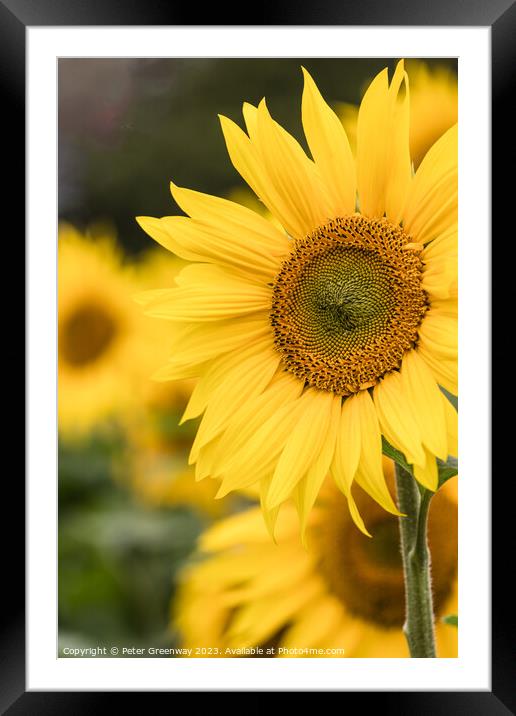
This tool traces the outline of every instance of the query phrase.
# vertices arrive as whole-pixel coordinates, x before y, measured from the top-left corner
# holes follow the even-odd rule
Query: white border
[[[92,28],[27,28],[28,209],[28,473],[27,690],[210,690],[227,689],[480,690],[490,690],[490,503],[489,384],[490,148],[490,28],[353,28],[339,27],[125,28],[98,27]],[[163,57],[236,56],[459,57],[460,362],[460,454],[462,479],[460,495],[460,620],[459,659],[424,660],[396,659],[136,659],[56,659],[56,387],[55,378],[56,352],[56,58],[60,56],[94,56]]]

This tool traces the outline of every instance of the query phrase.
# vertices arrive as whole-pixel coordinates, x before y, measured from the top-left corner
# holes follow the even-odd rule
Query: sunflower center
[[[59,328],[59,355],[67,363],[75,367],[82,367],[97,360],[107,349],[112,343],[118,331],[114,320],[102,307],[91,304],[80,306],[63,320]]]
[[[404,587],[397,519],[384,511],[376,502],[357,490],[357,505],[372,536],[368,538],[356,529],[342,496],[332,495],[330,500],[321,507],[321,518],[313,529],[313,543],[317,558],[318,569],[331,591],[352,615],[383,628],[401,627],[404,621]],[[436,616],[441,614],[450,595],[456,573],[457,555],[457,505],[441,490],[433,497],[429,518],[429,542],[432,559],[432,583]]]
[[[421,285],[422,264],[418,251],[406,246],[411,240],[402,230],[383,219],[371,220],[358,215],[335,219],[294,243],[292,252],[284,262],[274,282],[272,305],[270,317],[276,349],[281,353],[285,368],[310,385],[342,395],[348,395],[373,385],[387,372],[399,368],[404,353],[417,343],[418,329],[427,308],[426,295]]]

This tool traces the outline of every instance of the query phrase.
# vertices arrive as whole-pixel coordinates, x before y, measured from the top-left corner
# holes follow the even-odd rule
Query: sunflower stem
[[[412,475],[396,463],[395,466],[398,507],[405,516],[399,518],[401,545],[405,587],[406,616],[403,630],[409,646],[410,656],[414,658],[432,658],[436,657],[434,625],[433,602],[431,584],[431,562],[427,536],[428,510],[433,493],[425,489],[421,491]]]

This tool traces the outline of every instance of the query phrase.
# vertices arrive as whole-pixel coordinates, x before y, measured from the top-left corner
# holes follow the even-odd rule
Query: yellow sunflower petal
[[[140,292],[136,294],[132,297],[135,302],[145,308],[154,304],[164,299],[166,300],[170,295],[170,288],[165,288],[163,289],[151,289]]]
[[[288,649],[297,648],[301,645],[305,648],[316,647],[325,642],[325,637],[334,633],[341,623],[343,610],[338,601],[331,595],[324,595],[315,604],[311,604],[309,609],[299,610],[295,623],[287,632],[283,641],[282,646]]]
[[[424,361],[434,377],[437,383],[454,395],[458,395],[457,360],[445,360],[434,355],[433,352],[420,345],[416,351]]]
[[[247,102],[244,102],[243,107],[243,114],[247,132],[252,142],[259,148],[258,127],[258,113],[257,107]]]
[[[388,489],[383,471],[381,433],[373,400],[366,389],[357,394],[355,405],[356,411],[360,425],[361,455],[359,464],[355,479],[360,486],[387,511],[397,515],[400,514]]]
[[[410,464],[416,461],[424,462],[424,451],[421,441],[421,435],[419,426],[413,414],[412,406],[402,388],[400,374],[396,372],[391,372],[374,387],[373,395],[381,430],[389,442],[403,453]]]
[[[359,464],[361,447],[359,408],[356,394],[344,400],[342,404],[339,426],[337,433],[335,453],[331,468],[332,473],[342,491],[344,484],[348,490],[352,483]]]
[[[271,292],[269,287],[256,285],[219,267],[208,264],[198,264],[185,268],[178,276],[181,285],[176,288],[162,290],[146,307],[145,311],[148,315],[181,322],[221,320],[269,309]],[[187,275],[192,276],[192,280],[184,281]]]
[[[302,68],[304,76],[304,87],[302,99],[302,117],[304,132],[313,158],[325,183],[326,188],[332,199],[333,215],[338,216],[355,213],[356,183],[355,164],[346,133],[338,117],[324,100],[312,78],[305,68]]]
[[[458,257],[457,224],[453,223],[451,227],[425,246],[421,254],[424,265],[424,270],[422,278],[422,287],[429,294],[433,305],[435,299],[456,299],[458,294]]]
[[[413,350],[405,354],[400,372],[403,389],[406,393],[414,408],[414,414],[420,429],[423,444],[435,455],[445,461],[447,457],[447,448],[446,425],[442,395],[432,374],[417,352]]]
[[[299,397],[303,388],[303,384],[288,373],[279,373],[261,395],[253,400],[243,404],[234,414],[224,433],[220,438],[214,465],[214,475],[221,475],[234,455],[238,452],[273,413],[282,406],[290,403]]]
[[[298,230],[294,236],[303,236],[311,232],[318,226],[325,223],[330,217],[330,207],[321,189],[314,164],[310,161],[297,141],[276,122],[272,118],[263,99],[258,106],[258,132],[260,151],[263,161],[263,165],[270,182],[281,199],[289,214],[294,216]]]
[[[372,537],[365,525],[352,494],[351,488],[349,488],[343,483],[340,484],[335,474],[334,476],[337,484],[337,486],[341,489],[345,495],[347,499],[348,507],[352,518],[357,527],[368,537]]]
[[[244,231],[238,236],[233,231],[226,231],[218,227],[214,227],[203,221],[191,219],[179,216],[173,216],[155,220],[160,222],[161,230],[165,232],[168,241],[161,240],[160,243],[177,255],[188,260],[198,260],[218,263],[248,272],[262,274],[269,280],[278,271],[281,260],[278,256],[273,256],[269,251],[266,243]],[[142,218],[140,224],[146,226]]]
[[[301,416],[288,439],[279,459],[270,484],[265,507],[272,509],[289,497],[297,483],[319,456],[329,429],[330,418],[332,414],[333,394],[309,389],[304,394],[300,400],[303,404]]]
[[[280,563],[273,569],[265,570],[257,575],[254,580],[242,588],[233,590],[229,595],[228,604],[237,605],[243,602],[261,599],[274,594],[280,594],[287,590],[302,586],[303,581],[310,577],[310,560],[299,559],[299,550],[281,548],[282,558]]]
[[[424,272],[422,280],[422,287],[429,295],[431,300],[435,298],[442,299],[453,298],[457,298],[458,294],[458,257],[450,257],[441,261],[434,261],[431,269]]]
[[[356,400],[356,395],[343,401],[337,435],[335,453],[330,470],[336,484],[346,497],[351,516],[358,528],[367,536],[371,536],[366,528],[358,510],[351,491],[351,485],[356,473],[359,464],[361,444],[360,427],[358,416],[359,407]]]
[[[308,469],[306,476],[298,486],[297,503],[302,535],[304,538],[308,517],[330,468],[334,456],[338,430],[340,422],[341,410],[341,400],[340,396],[334,396],[331,407],[331,412],[327,435],[317,458]]]
[[[190,462],[195,461],[198,449],[205,445],[223,430],[227,423],[239,406],[262,393],[270,382],[276,370],[278,363],[278,357],[268,345],[260,350],[252,351],[232,368],[228,370],[211,395],[206,411],[197,432],[190,454]]]
[[[285,203],[273,186],[262,162],[260,150],[238,126],[228,118],[221,116],[220,121],[230,159],[237,170],[258,197],[267,207],[272,214],[280,221],[282,225],[291,236],[295,237],[304,236],[304,228],[297,211],[292,211],[290,203]]]
[[[262,511],[265,524],[271,539],[277,544],[275,533],[275,530],[280,510],[283,505],[279,504],[271,508],[267,503],[267,498],[273,475],[270,472],[265,478],[260,479],[260,504]]]
[[[359,110],[357,122],[357,183],[361,214],[373,217],[383,216],[385,209],[384,187],[387,161],[387,148],[385,140],[387,119],[388,89],[388,71],[386,67],[373,80],[369,86],[362,100]]]
[[[450,316],[456,319],[458,318],[458,304],[456,298],[452,298],[448,299],[435,299],[431,301],[432,312],[436,315]]]
[[[253,508],[233,515],[214,525],[200,535],[199,546],[202,551],[207,552],[219,551],[230,547],[236,543],[269,544],[269,539],[263,521],[261,509]],[[284,539],[295,534],[297,527],[295,515],[292,511],[284,513],[278,525],[278,539]]]
[[[193,364],[201,364],[221,354],[238,348],[261,337],[270,336],[270,329],[268,323],[268,312],[252,314],[235,319],[231,319],[193,324],[180,324],[182,330],[177,339],[171,340],[173,353],[173,358],[169,361],[170,370],[175,366]],[[178,328],[174,325],[174,331]]]
[[[189,224],[189,220],[185,217],[166,217],[172,219],[175,230],[175,234],[171,234],[168,229],[172,226],[172,221],[167,226],[161,218],[140,216],[135,218],[143,230],[158,243],[168,250],[184,259],[192,261],[203,261],[203,255],[190,248],[183,241],[176,239],[183,236],[183,230],[188,236]]]
[[[457,221],[458,140],[457,125],[453,126],[432,147],[426,155],[412,180],[402,218],[405,230],[411,235],[414,241],[427,243],[455,225]]]
[[[434,259],[439,261],[451,257],[457,256],[458,252],[458,225],[455,221],[449,228],[425,246],[421,253],[421,257],[426,265],[430,268]]]
[[[390,168],[385,191],[385,212],[388,219],[396,224],[400,221],[411,179],[411,166],[409,132],[409,108],[410,104],[408,76],[404,69],[404,63],[402,59],[397,66],[389,89],[391,113],[390,137],[387,141],[390,146]]]
[[[419,331],[420,346],[426,349],[438,358],[443,358],[449,360],[456,360],[458,352],[458,327],[456,317],[446,315],[434,310],[431,308],[426,314]]]
[[[240,450],[233,455],[225,466],[222,473],[223,480],[217,496],[223,496],[233,489],[250,486],[273,470],[276,459],[283,449],[292,431],[298,422],[301,408],[300,400],[298,399],[280,407],[262,424]]]
[[[153,373],[150,377],[151,380],[158,382],[165,382],[199,377],[204,369],[204,363],[189,363],[183,364],[169,363],[162,366]]]
[[[309,579],[294,593],[288,591],[284,594],[271,596],[246,605],[237,612],[229,628],[229,645],[235,647],[243,647],[255,645],[266,641],[298,611],[319,595],[322,589],[319,580]]]
[[[270,363],[273,376],[280,359],[279,354],[271,347],[270,342],[267,338],[262,338],[243,346],[240,350],[232,351],[228,354],[224,354],[213,361],[202,377],[194,387],[187,406],[181,420],[182,423],[198,416],[205,410],[213,394],[232,371],[239,370],[248,358],[260,355],[260,359]]]
[[[178,205],[191,217],[227,233],[231,233],[237,240],[242,240],[242,237],[246,237],[250,243],[261,245],[272,256],[281,256],[289,252],[289,241],[285,233],[281,231],[269,221],[257,213],[246,207],[229,200],[180,187],[171,183],[171,192]]]
[[[199,482],[211,476],[213,463],[215,458],[217,443],[216,438],[200,447],[196,456],[195,471],[195,481]]]
[[[386,68],[374,78],[365,94],[359,109],[357,128],[357,182],[361,214],[370,217],[382,217],[386,211],[388,218],[397,223],[401,213],[410,181],[411,171],[409,150],[408,117],[408,79],[404,70],[403,61],[399,61],[390,87]]]
[[[435,455],[425,449],[426,459],[423,465],[413,465],[413,469],[416,480],[426,488],[432,491],[436,491],[438,484],[438,470]]]
[[[187,288],[201,288],[207,285],[209,289],[211,283],[217,286],[224,285],[232,286],[234,283],[238,286],[250,284],[252,287],[257,286],[262,289],[269,284],[262,277],[254,276],[248,271],[244,273],[242,270],[229,265],[223,266],[217,264],[203,262],[199,263],[196,262],[188,264],[179,271],[174,277],[174,282],[175,286]]]

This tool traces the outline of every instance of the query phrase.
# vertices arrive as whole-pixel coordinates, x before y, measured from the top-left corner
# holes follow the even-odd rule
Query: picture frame
[[[516,11],[507,0],[485,6],[480,2],[471,2],[467,7],[457,1],[428,6],[419,1],[407,8],[401,0],[386,5],[370,0],[354,7],[330,3],[319,9],[276,6],[266,19],[266,25],[313,25],[378,26],[388,17],[389,25],[482,26],[491,28],[492,112],[492,235],[502,236],[502,223],[506,215],[510,189],[502,174],[511,135],[508,112],[510,84],[513,74],[515,55],[513,39],[516,34]],[[3,90],[8,99],[4,134],[15,146],[24,147],[24,127],[25,45],[27,28],[51,26],[158,25],[188,26],[190,17],[160,2],[134,3],[125,8],[123,3],[107,2],[98,7],[92,2],[88,8],[80,3],[18,1],[0,3],[0,16]],[[512,685],[510,624],[514,625],[513,604],[505,580],[510,501],[504,487],[492,486],[492,559],[493,581],[492,612],[492,692],[346,692],[346,699],[367,697],[370,708],[376,705],[398,712],[429,714],[462,710],[470,714],[505,714],[516,708]],[[38,692],[25,690],[24,561],[24,484],[14,474],[9,482],[10,502],[16,515],[14,531],[16,538],[10,537],[5,574],[9,575],[2,629],[2,657],[0,661],[1,707],[5,713],[88,713],[98,708],[105,695],[100,693]],[[12,169],[10,183],[13,190],[10,205],[14,201],[19,218],[25,215],[20,188],[24,180],[24,164],[19,160]],[[497,470],[502,443],[509,440],[508,427],[503,427],[492,436],[493,474],[502,475],[502,466]],[[493,305],[503,306],[503,286],[511,285],[508,279],[493,284]]]

